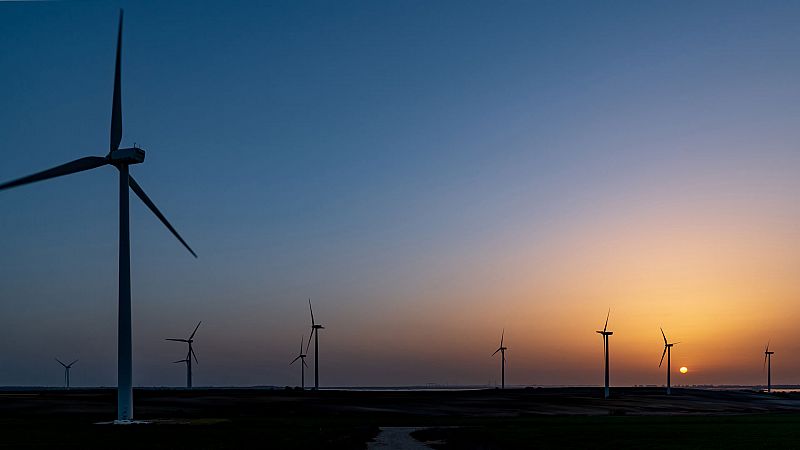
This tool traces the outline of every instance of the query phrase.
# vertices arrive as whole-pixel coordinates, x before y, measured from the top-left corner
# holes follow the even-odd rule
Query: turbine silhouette
[[[65,372],[64,373],[64,378],[65,388],[68,389],[70,388],[70,370],[73,364],[74,364],[79,360],[77,359],[68,364],[63,363],[62,361],[57,358],[54,359],[61,364],[64,368]]]
[[[131,293],[130,276],[129,189],[133,191],[140,199],[183,245],[193,256],[198,257],[129,173],[129,165],[142,163],[145,158],[145,151],[135,146],[130,148],[119,148],[122,136],[121,81],[121,58],[123,11],[120,9],[113,95],[109,153],[104,157],[92,156],[84,157],[50,169],[8,182],[0,185],[1,190],[93,169],[108,165],[116,167],[119,172],[119,289],[118,322],[118,394],[117,423],[130,423],[133,416],[132,381]]]
[[[303,351],[303,341],[304,339],[301,335],[301,343],[300,350],[298,355],[295,359],[291,361],[289,365],[293,365],[298,359],[301,360],[301,389],[305,389],[304,383],[305,379],[304,372],[305,367],[307,367],[307,363],[305,361],[306,355]]]
[[[318,370],[319,366],[318,361],[318,334],[319,330],[324,328],[321,324],[317,324],[314,319],[313,310],[310,298],[309,299],[309,305],[311,316],[311,332],[308,343],[306,349],[306,353],[310,345],[310,340],[312,336],[314,337],[315,349],[315,358],[314,356],[315,368],[314,373],[315,385],[314,390],[319,390],[319,383]]]
[[[764,352],[765,356],[764,364],[767,369],[767,382],[768,380],[767,389],[767,393],[771,392],[771,358],[775,351],[769,351],[769,340]]]
[[[680,342],[673,343],[669,343],[662,328],[660,328],[664,342],[664,351],[660,362],[659,367],[663,364],[664,356],[667,355],[667,395],[671,395],[671,348],[675,345],[679,344]]]
[[[181,362],[185,362],[187,369],[187,388],[192,388],[192,365],[191,358],[194,357],[195,363],[200,364],[193,349],[193,339],[202,321],[200,321],[188,339],[167,338],[166,340],[170,341],[183,342],[188,344],[188,351],[186,359],[177,361],[174,363]]]
[[[605,323],[603,331],[595,331],[600,334],[601,334],[603,338],[604,348],[605,368],[604,373],[604,398],[608,398],[610,394],[609,389],[609,336],[613,335],[613,332],[607,331],[607,327],[610,314],[610,309],[609,309]]]
[[[505,356],[505,352],[508,348],[503,346],[504,338],[504,328],[501,334],[501,338],[500,347],[491,355],[493,356],[499,352],[501,353],[501,389],[504,389],[505,361],[506,361]]]

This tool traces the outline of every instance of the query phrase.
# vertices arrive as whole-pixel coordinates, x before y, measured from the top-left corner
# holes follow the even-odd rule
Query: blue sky
[[[748,231],[778,236],[775,248],[796,248],[798,152],[800,9],[794,2],[106,2],[0,3],[0,127],[3,147],[0,180],[10,179],[82,156],[107,153],[117,9],[125,7],[123,78],[124,147],[136,143],[147,151],[147,161],[131,172],[201,257],[192,259],[136,198],[131,200],[135,384],[181,384],[184,374],[170,363],[184,351],[161,339],[188,334],[199,319],[197,384],[292,384],[297,374],[286,366],[308,325],[306,298],[313,298],[323,324],[323,384],[482,383],[496,379],[496,363],[487,358],[503,325],[520,353],[511,383],[599,383],[598,360],[582,366],[576,358],[559,370],[531,328],[547,326],[541,310],[572,317],[592,330],[610,303],[636,303],[598,295],[590,307],[572,297],[577,286],[605,294],[591,273],[570,280],[569,271],[585,263],[575,241],[598,254],[597,266],[615,266],[618,255],[598,250],[650,225],[652,217],[685,218],[680,226],[743,223],[722,246],[736,245]],[[82,359],[71,377],[77,385],[115,385],[117,200],[115,170],[106,168],[1,193],[0,204],[0,384],[58,384],[62,377],[53,357]],[[758,371],[730,373],[715,365],[707,380],[724,373],[728,382],[757,382]],[[658,380],[659,372],[631,365],[629,382]],[[659,306],[644,315],[657,328]],[[679,294],[692,291],[687,281],[675,287]],[[625,260],[649,256],[631,249]],[[797,260],[773,258],[786,268]]]

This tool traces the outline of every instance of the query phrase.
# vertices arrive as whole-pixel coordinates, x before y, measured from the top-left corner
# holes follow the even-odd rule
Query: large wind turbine
[[[170,341],[183,342],[188,344],[188,350],[187,355],[185,360],[175,361],[178,362],[186,362],[187,370],[187,388],[192,388],[192,367],[191,358],[194,358],[195,362],[199,364],[199,362],[193,349],[193,339],[202,321],[200,321],[188,339],[168,338],[164,340]]]
[[[57,362],[58,362],[64,367],[65,371],[64,376],[65,388],[68,389],[70,388],[70,370],[73,364],[74,364],[79,360],[77,359],[68,364],[63,363],[62,361],[57,358],[55,358]]]
[[[310,345],[310,340],[312,336],[314,337],[315,349],[315,356],[314,360],[315,364],[314,377],[315,381],[315,385],[314,389],[317,390],[319,389],[319,383],[318,370],[319,366],[318,361],[318,333],[320,329],[325,329],[322,325],[316,323],[313,314],[313,310],[310,298],[309,299],[309,305],[311,316],[311,332],[307,346],[306,350],[306,354]]]
[[[613,332],[607,331],[607,327],[610,314],[610,309],[609,309],[603,331],[595,331],[600,334],[601,334],[603,338],[604,348],[605,366],[604,379],[604,398],[608,398],[610,394],[609,391],[609,336],[613,335]]]
[[[775,351],[769,351],[769,341],[764,351],[765,357],[764,363],[767,369],[767,382],[768,380],[767,389],[767,393],[771,392],[771,358]]]
[[[505,352],[508,348],[503,346],[504,338],[504,328],[501,334],[501,338],[500,347],[491,355],[493,356],[499,352],[501,353],[501,388],[504,389],[505,362]]]
[[[663,364],[664,356],[667,355],[667,395],[671,395],[671,348],[680,342],[674,343],[668,343],[667,339],[662,329],[660,327],[664,343],[664,351],[660,362],[659,367]]]
[[[130,148],[119,148],[122,136],[121,81],[121,55],[123,12],[120,10],[113,96],[109,152],[105,157],[89,156],[0,185],[1,190],[93,169],[108,165],[116,167],[119,172],[119,286],[118,327],[118,414],[116,423],[130,423],[133,415],[132,382],[131,292],[130,275],[129,193],[128,189],[132,190],[181,243],[186,247],[193,256],[197,256],[129,173],[129,165],[143,163],[145,156],[144,150],[135,146]]]
[[[307,365],[305,361],[306,355],[303,350],[303,338],[301,335],[301,343],[300,350],[298,355],[289,365],[294,364],[298,359],[301,360],[301,389],[305,389],[304,383],[305,379],[304,370]]]

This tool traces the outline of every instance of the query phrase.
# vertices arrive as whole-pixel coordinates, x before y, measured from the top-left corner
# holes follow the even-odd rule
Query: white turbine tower
[[[152,212],[186,248],[193,256],[197,256],[129,173],[129,165],[143,163],[145,156],[144,150],[135,146],[130,148],[119,148],[122,136],[121,81],[121,54],[123,13],[120,9],[113,96],[109,153],[104,157],[92,156],[86,157],[0,185],[1,190],[93,169],[108,165],[114,166],[119,172],[119,284],[118,327],[118,413],[116,423],[130,423],[133,416],[132,381],[131,289],[130,278],[129,189],[133,191]]]

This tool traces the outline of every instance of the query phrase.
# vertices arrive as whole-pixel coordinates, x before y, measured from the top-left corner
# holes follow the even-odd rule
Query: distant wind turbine
[[[504,389],[505,363],[505,352],[508,348],[503,346],[504,338],[504,328],[501,334],[501,338],[500,347],[491,355],[493,356],[499,352],[501,353],[501,388]]]
[[[775,351],[769,351],[769,340],[764,353],[765,357],[764,363],[767,369],[767,382],[768,380],[767,389],[767,393],[771,392],[771,358]]]
[[[301,336],[301,343],[300,350],[298,356],[288,365],[293,365],[298,359],[301,360],[301,389],[305,389],[304,383],[305,381],[304,369],[307,367],[307,363],[305,361],[306,355],[303,351],[303,342],[304,338]]]
[[[680,342],[673,343],[669,343],[666,337],[662,328],[660,328],[664,342],[664,351],[660,362],[659,367],[663,364],[664,356],[667,355],[667,395],[671,395],[671,348],[675,345],[679,344]]]
[[[314,337],[315,349],[315,356],[314,360],[315,364],[314,377],[315,381],[315,385],[314,389],[317,390],[319,389],[319,383],[318,370],[319,366],[318,361],[318,336],[319,330],[324,328],[321,324],[317,324],[314,319],[313,310],[310,298],[309,299],[309,305],[311,316],[311,332],[308,343],[306,347],[306,354],[310,345],[310,341],[312,336]]]
[[[610,314],[610,309],[609,309],[603,331],[595,331],[602,335],[604,344],[605,370],[604,375],[604,398],[608,398],[610,394],[609,389],[609,336],[613,335],[613,332],[607,331],[607,327]]]
[[[91,156],[78,159],[56,167],[5,183],[0,185],[1,190],[93,169],[108,165],[116,167],[120,173],[119,186],[119,289],[118,324],[118,414],[116,423],[130,423],[133,415],[132,381],[131,293],[130,276],[129,192],[130,188],[154,214],[187,249],[193,256],[197,256],[129,173],[129,165],[143,163],[145,156],[144,150],[135,146],[130,148],[119,148],[122,137],[121,78],[121,54],[123,13],[120,9],[113,96],[109,153],[104,157]]]
[[[72,366],[73,365],[79,360],[77,359],[68,364],[63,363],[62,361],[57,358],[54,359],[61,364],[64,368],[65,372],[64,373],[64,378],[65,388],[68,389],[70,388],[70,370]]]
[[[194,357],[195,362],[199,364],[199,362],[193,349],[193,339],[202,321],[200,321],[188,339],[167,338],[166,340],[170,341],[183,342],[188,344],[188,351],[186,359],[177,361],[174,363],[182,362],[186,362],[187,374],[187,388],[192,388],[192,365],[191,358]]]

